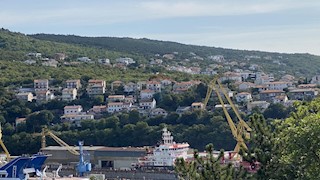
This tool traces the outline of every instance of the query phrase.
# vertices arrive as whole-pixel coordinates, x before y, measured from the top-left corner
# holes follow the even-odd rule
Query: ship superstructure
[[[187,159],[187,155],[189,148],[189,144],[187,143],[177,143],[173,141],[173,136],[172,136],[170,131],[168,131],[166,127],[163,130],[162,138],[162,142],[157,146],[154,148],[152,152],[148,152],[146,157],[140,158],[139,161],[139,166],[143,166],[144,167],[148,166],[153,167],[171,167],[175,164],[174,163],[177,158],[182,158]]]

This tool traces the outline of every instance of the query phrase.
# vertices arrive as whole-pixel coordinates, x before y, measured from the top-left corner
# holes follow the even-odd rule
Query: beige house
[[[34,98],[33,94],[30,92],[24,92],[16,94],[17,99],[25,101],[33,102],[32,101]]]
[[[77,97],[77,89],[75,88],[64,88],[62,91],[62,100],[65,101],[71,101],[76,99]]]
[[[109,95],[107,99],[107,102],[123,102],[125,100],[125,96],[123,95]]]
[[[191,104],[191,107],[193,110],[197,110],[202,109],[200,110],[204,109],[204,104],[201,102],[195,102]]]

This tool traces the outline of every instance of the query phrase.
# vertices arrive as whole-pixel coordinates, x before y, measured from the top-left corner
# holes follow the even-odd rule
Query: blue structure
[[[84,157],[83,146],[84,142],[83,141],[79,141],[79,152],[80,150],[79,163],[77,165],[76,169],[80,177],[82,177],[85,175],[83,174],[91,171],[91,163],[86,161],[85,161]]]
[[[31,172],[35,172],[38,170],[40,171],[43,164],[48,156],[39,154],[37,154],[29,157],[25,157],[21,156],[16,158],[4,165],[5,166],[0,167],[0,179],[2,178],[6,178],[11,179],[9,178],[16,179],[24,179],[26,174],[24,174],[23,170],[28,168],[34,170]]]

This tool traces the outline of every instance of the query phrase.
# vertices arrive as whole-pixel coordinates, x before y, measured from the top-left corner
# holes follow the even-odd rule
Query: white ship
[[[140,158],[139,157],[139,162],[138,166],[143,167],[171,167],[175,164],[174,163],[177,158],[183,158],[186,160],[188,156],[187,154],[189,149],[189,144],[187,143],[177,143],[173,141],[173,136],[171,136],[171,132],[166,129],[168,128],[164,128],[163,131],[162,137],[162,141],[159,145],[154,148],[152,152],[148,152],[146,157]]]

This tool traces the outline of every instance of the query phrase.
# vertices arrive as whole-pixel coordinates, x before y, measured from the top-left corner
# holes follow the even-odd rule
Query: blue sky
[[[174,41],[188,44],[203,45],[236,49],[259,50],[278,52],[301,53],[310,53],[320,55],[320,1],[312,0],[112,0],[55,0],[51,1],[37,0],[1,0],[0,7],[0,26],[11,30],[29,34],[39,33],[72,34],[87,36],[109,36],[143,38]]]

